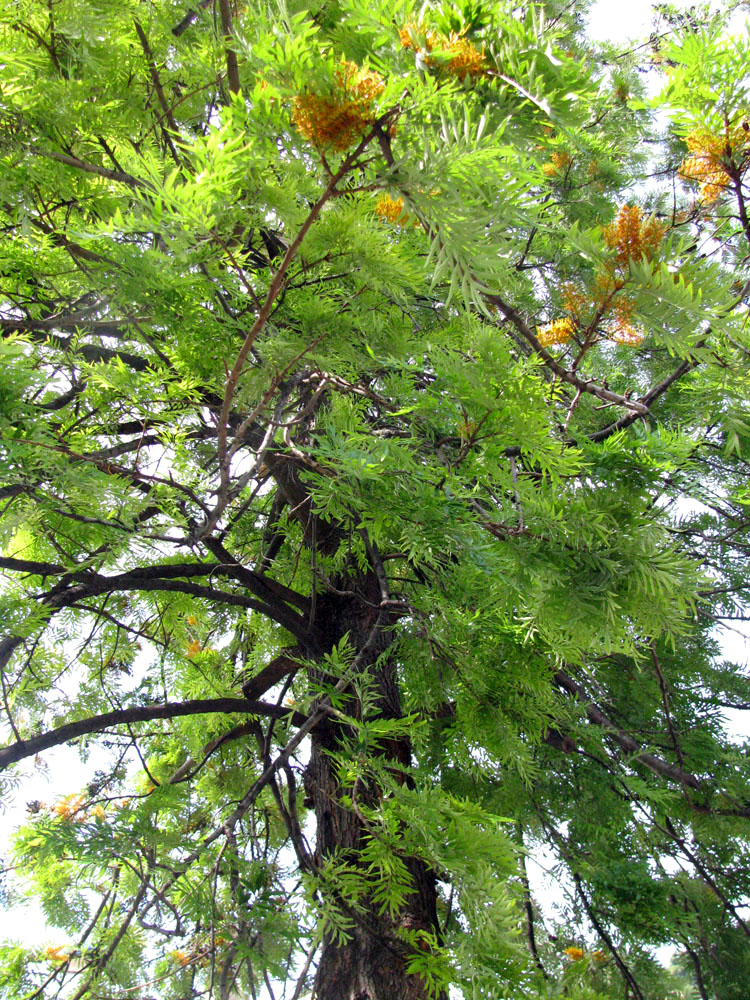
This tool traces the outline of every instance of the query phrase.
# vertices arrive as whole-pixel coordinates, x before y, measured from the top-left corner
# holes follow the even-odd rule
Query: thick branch
[[[122,171],[114,170],[84,161],[76,157],[49,150],[44,150],[37,147],[30,147],[29,152],[35,155],[54,160],[84,172],[122,183],[134,188],[151,188],[150,184]]]
[[[230,93],[235,94],[239,93],[241,89],[237,56],[232,46],[232,21],[229,0],[218,0],[222,29],[224,36],[225,51],[226,57],[227,76]]]
[[[543,347],[536,336],[517,310],[505,302],[498,294],[485,294],[485,301],[494,306],[503,314],[543,360],[548,367],[563,381],[574,386],[580,391],[594,395],[601,399],[624,407],[635,414],[635,418],[648,415],[648,408],[643,402],[630,399],[625,395],[615,393],[591,380],[583,379],[560,364],[552,354]]]
[[[138,722],[214,713],[226,714],[235,713],[286,719],[299,726],[306,724],[308,720],[306,716],[282,706],[235,698],[219,698],[215,699],[200,699],[178,703],[138,706],[113,711],[68,724],[29,739],[16,742],[0,749],[0,771],[12,764],[48,749],[92,733],[100,732],[111,727]]]
[[[557,671],[554,676],[555,682],[578,701],[585,706],[586,715],[591,722],[605,730],[623,750],[632,755],[635,760],[653,772],[694,790],[703,790],[703,785],[699,779],[677,766],[673,765],[650,753],[643,751],[634,738],[614,724],[606,715],[591,699],[581,685],[563,671]]]
[[[651,404],[662,395],[677,381],[697,366],[698,362],[692,359],[684,359],[677,368],[661,382],[651,388],[639,401],[650,409]],[[643,415],[636,412],[631,412],[624,415],[606,427],[589,435],[589,440],[596,442],[602,441],[618,431],[626,428],[636,422]]]

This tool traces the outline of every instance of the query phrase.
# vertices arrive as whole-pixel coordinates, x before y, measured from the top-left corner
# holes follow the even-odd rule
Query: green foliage
[[[745,740],[728,734],[725,713],[749,711],[747,668],[722,654],[719,628],[748,618],[748,282],[750,141],[746,38],[728,38],[729,2],[718,13],[657,7],[658,30],[643,47],[594,46],[584,34],[587,4],[341,0],[183,5],[176,1],[24,0],[0,8],[0,365],[0,642],[4,791],[24,784],[15,764],[76,740],[86,778],[60,778],[50,802],[30,802],[7,855],[7,900],[38,899],[53,942],[44,950],[6,943],[0,958],[0,997],[80,1000],[287,995],[342,1000],[526,998],[740,1000],[747,981],[749,757]],[[560,900],[543,903],[536,862],[554,869]],[[662,944],[675,951],[668,969],[653,956]]]

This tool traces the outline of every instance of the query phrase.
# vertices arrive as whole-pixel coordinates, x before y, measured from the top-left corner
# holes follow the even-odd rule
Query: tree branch
[[[289,720],[296,726],[307,726],[310,720],[303,714],[281,706],[235,698],[218,698],[193,700],[184,702],[139,706],[116,710],[68,724],[26,740],[21,740],[0,749],[0,771],[14,763],[70,741],[111,727],[139,722],[204,714],[223,714],[238,713]],[[316,722],[323,717],[319,712]]]
[[[704,787],[700,780],[680,767],[673,765],[650,753],[643,751],[634,738],[614,724],[587,694],[584,688],[563,671],[557,671],[554,675],[555,682],[585,707],[586,714],[589,720],[606,731],[624,751],[633,755],[634,759],[653,772],[694,790],[703,791]]]

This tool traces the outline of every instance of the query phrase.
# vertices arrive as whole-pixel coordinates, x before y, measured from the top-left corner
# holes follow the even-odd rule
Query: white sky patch
[[[643,41],[650,33],[654,25],[652,0],[597,0],[590,11],[587,33],[592,40],[600,42],[610,41],[621,43],[633,40]],[[742,31],[748,16],[746,11],[739,10],[733,15],[729,23],[729,29],[732,34]],[[695,5],[695,0],[673,0],[677,8],[686,9]],[[717,9],[719,5],[713,2],[712,10]]]
[[[653,19],[651,0],[599,0],[592,8],[588,24],[587,34],[593,40],[602,42],[607,41],[621,42],[633,39],[641,39],[649,33]],[[679,6],[688,6],[685,2]]]

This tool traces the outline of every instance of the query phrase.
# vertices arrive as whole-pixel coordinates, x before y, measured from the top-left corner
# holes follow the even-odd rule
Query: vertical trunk
[[[405,860],[413,881],[413,891],[396,917],[379,913],[375,907],[351,914],[354,923],[349,940],[342,944],[328,938],[324,939],[315,981],[314,994],[316,1000],[425,1000],[428,995],[421,978],[406,972],[408,949],[399,937],[399,931],[423,930],[438,934],[436,880],[433,872],[418,858]],[[334,765],[327,751],[338,749],[342,735],[341,724],[334,723],[315,732],[305,782],[306,789],[314,807],[317,825],[316,859],[322,863],[334,853],[355,865],[368,834],[356,811],[340,804],[341,793]],[[367,646],[368,652],[360,669],[367,669],[390,644],[390,633],[382,630],[372,643],[380,595],[374,574],[368,573],[359,582],[362,599],[324,598],[315,620],[332,642],[348,632],[350,641],[357,653]],[[387,661],[377,668],[374,679],[378,692],[378,712],[396,718],[402,713],[394,667]],[[408,740],[394,741],[385,753],[395,764],[409,764],[411,754]],[[360,707],[353,694],[346,712],[358,716]],[[375,803],[380,793],[378,788],[370,786],[366,793],[370,804]],[[335,901],[345,909],[346,898]]]

